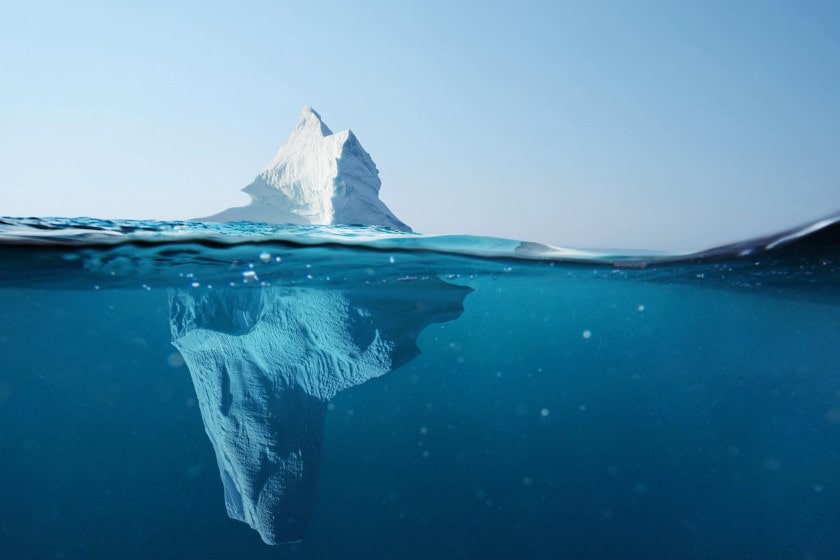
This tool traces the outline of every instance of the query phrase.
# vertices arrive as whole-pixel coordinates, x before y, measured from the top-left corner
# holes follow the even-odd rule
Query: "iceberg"
[[[401,231],[411,231],[410,227],[397,218],[379,198],[381,183],[376,165],[352,131],[348,130],[333,133],[314,110],[307,106],[303,110],[293,131],[272,160],[254,180],[242,190],[253,199],[248,206],[231,208],[200,220],[212,222],[248,221],[281,224],[351,225],[382,226]]]
[[[253,527],[268,545],[301,540],[314,508],[328,401],[339,392],[383,375],[410,361],[420,353],[415,339],[431,323],[451,321],[463,313],[463,299],[473,290],[433,278],[408,284],[367,286],[338,289],[310,288],[244,288],[198,291],[178,290],[170,293],[172,343],[180,352],[192,376],[206,432],[214,448],[223,485],[227,515]]]

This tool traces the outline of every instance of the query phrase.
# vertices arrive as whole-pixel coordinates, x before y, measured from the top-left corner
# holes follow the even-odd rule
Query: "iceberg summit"
[[[410,232],[411,228],[397,218],[379,198],[381,183],[376,165],[350,129],[333,133],[312,108],[308,106],[302,110],[295,128],[272,160],[254,180],[242,190],[253,199],[248,206],[231,208],[200,220],[212,222],[232,222],[247,221],[280,224],[309,225],[351,225],[384,226],[395,230]]]

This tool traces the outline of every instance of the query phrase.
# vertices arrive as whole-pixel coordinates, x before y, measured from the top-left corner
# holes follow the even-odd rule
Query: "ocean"
[[[832,218],[792,232],[690,255],[574,251],[509,240],[463,236],[427,237],[372,228],[1,218],[0,240],[0,559],[150,558],[325,559],[836,559],[840,556],[840,222]]]

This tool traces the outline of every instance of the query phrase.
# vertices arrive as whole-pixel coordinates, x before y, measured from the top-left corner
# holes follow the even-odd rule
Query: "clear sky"
[[[46,215],[174,219],[207,215],[248,201],[240,191],[270,159],[291,130],[303,105],[312,105],[334,131],[351,127],[378,165],[383,183],[381,197],[401,219],[420,232],[485,234],[580,247],[696,249],[786,228],[840,211],[840,1],[729,1],[370,2],[264,1],[214,2],[0,1],[0,215]]]

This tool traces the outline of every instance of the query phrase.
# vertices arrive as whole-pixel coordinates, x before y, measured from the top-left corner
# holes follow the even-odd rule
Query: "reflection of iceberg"
[[[345,289],[265,288],[173,292],[170,298],[172,338],[191,372],[206,430],[215,449],[224,488],[227,511],[232,518],[248,523],[270,544],[300,540],[312,513],[320,461],[320,451],[327,403],[337,392],[384,374],[413,359],[419,352],[415,339],[426,325],[455,319],[463,312],[462,301],[470,289],[433,279],[416,283]]]

